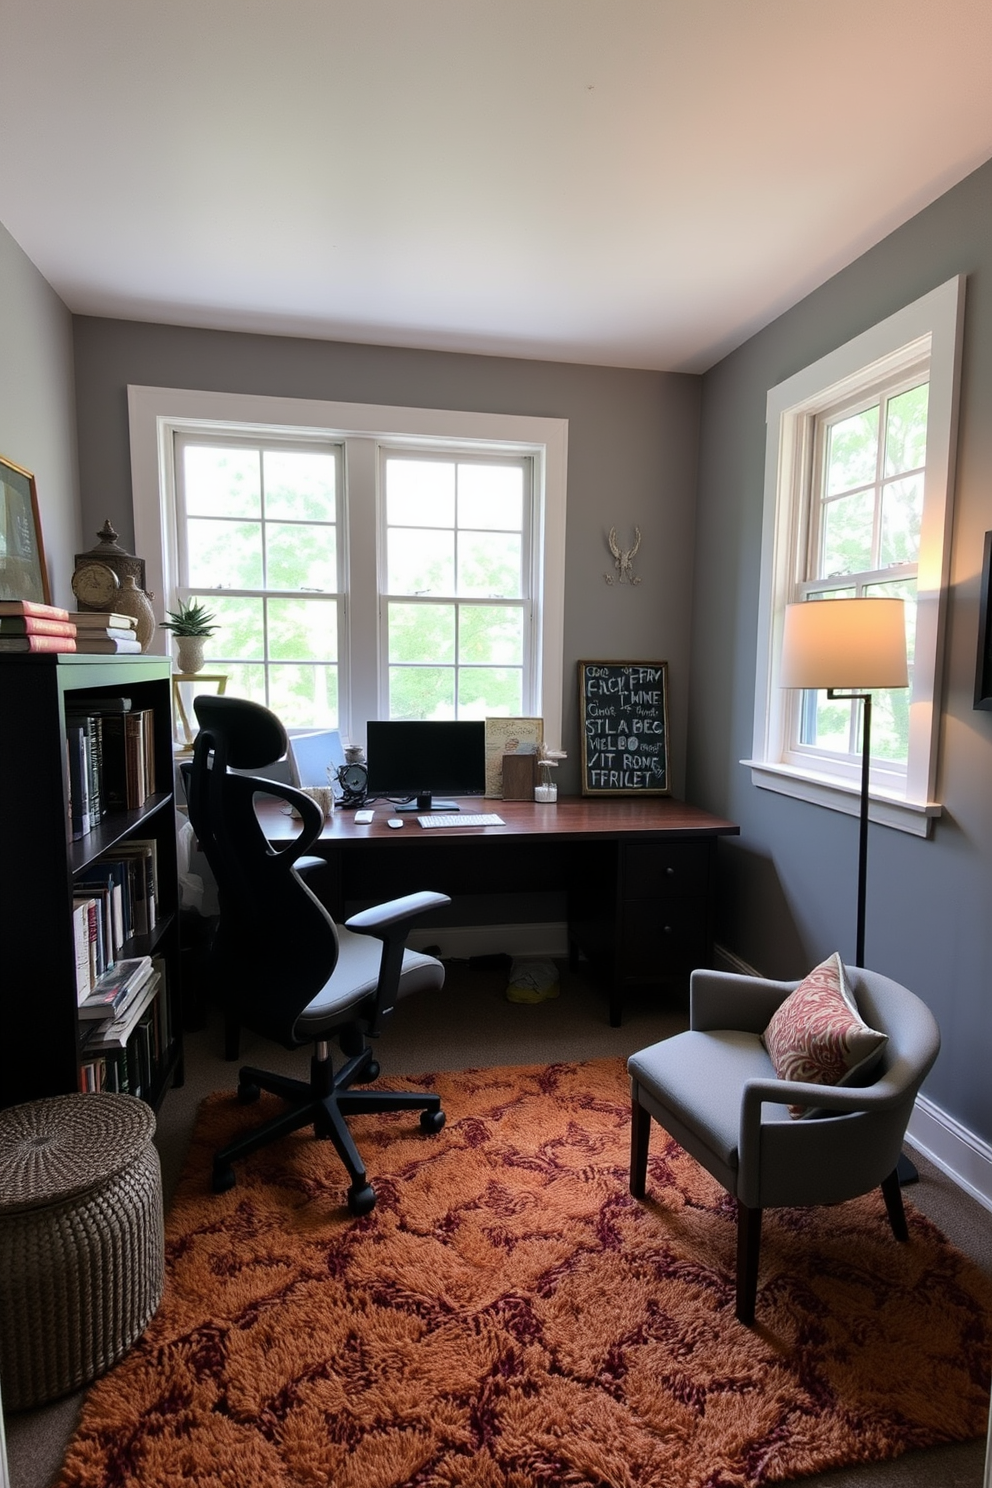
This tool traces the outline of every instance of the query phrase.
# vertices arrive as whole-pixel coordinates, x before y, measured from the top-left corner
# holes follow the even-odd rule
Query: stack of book
[[[130,697],[103,699],[96,695],[68,692],[66,703],[66,736],[69,782],[69,810],[73,841],[89,833],[108,812],[140,809],[156,788],[153,709],[132,710]]]
[[[80,1090],[110,1090],[146,1097],[151,1093],[159,1064],[171,1040],[163,961],[145,956],[120,962],[103,980],[103,1008],[96,1008],[85,1003],[80,1007],[82,1055]]]
[[[29,600],[0,600],[0,652],[8,653],[75,652],[77,648],[77,628],[66,609]]]
[[[136,620],[131,616],[115,612],[82,611],[73,613],[70,617],[76,628],[76,649],[82,653],[98,654],[139,653],[142,649],[135,630]]]

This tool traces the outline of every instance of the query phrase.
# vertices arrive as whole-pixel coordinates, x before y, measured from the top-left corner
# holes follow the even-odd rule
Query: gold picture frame
[[[11,601],[22,600],[47,604],[51,603],[50,587],[44,551],[35,477],[32,473],[0,455],[0,600]]]
[[[536,755],[538,747],[543,740],[543,717],[510,717],[494,716],[485,718],[485,749],[486,797],[503,798],[502,768],[503,755],[507,753]]]

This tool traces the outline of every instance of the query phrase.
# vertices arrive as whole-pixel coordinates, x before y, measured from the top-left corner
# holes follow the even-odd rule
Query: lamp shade
[[[903,600],[872,597],[807,601],[786,606],[779,680],[782,687],[809,689],[861,689],[903,687],[909,685]]]

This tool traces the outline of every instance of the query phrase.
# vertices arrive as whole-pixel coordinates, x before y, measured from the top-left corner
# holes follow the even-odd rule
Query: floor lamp
[[[850,598],[837,600],[812,600],[786,606],[781,658],[780,686],[813,691],[825,689],[830,700],[861,701],[863,711],[857,906],[856,966],[865,966],[865,922],[872,698],[867,689],[907,687],[908,677],[904,606],[902,599]],[[911,1182],[918,1176],[912,1164],[903,1157],[898,1169],[901,1183]]]

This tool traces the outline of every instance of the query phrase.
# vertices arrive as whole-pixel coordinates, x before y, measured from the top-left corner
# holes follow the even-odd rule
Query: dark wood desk
[[[506,825],[482,828],[452,826],[424,829],[410,813],[402,830],[387,828],[388,806],[377,806],[373,824],[357,827],[352,811],[336,810],[314,850],[326,858],[330,870],[320,894],[336,917],[343,914],[346,903],[379,901],[424,887],[446,893],[454,900],[469,894],[566,890],[571,964],[586,954],[608,987],[610,1023],[620,1025],[624,989],[647,984],[683,983],[694,966],[706,964],[712,951],[715,848],[718,836],[739,834],[737,824],[665,797],[570,798],[551,806],[528,801],[466,799],[460,803],[467,814],[497,813]],[[260,819],[274,844],[293,836],[293,823],[276,807],[260,806]]]

